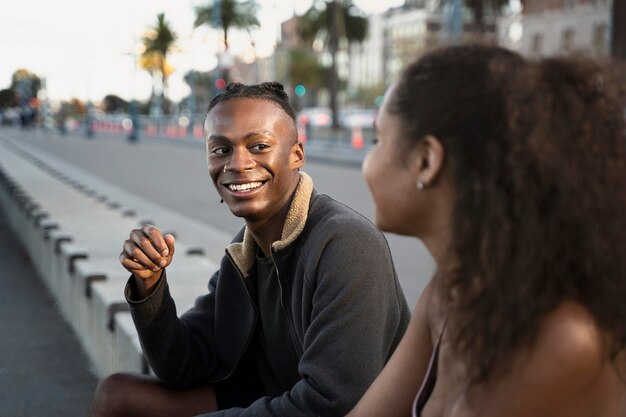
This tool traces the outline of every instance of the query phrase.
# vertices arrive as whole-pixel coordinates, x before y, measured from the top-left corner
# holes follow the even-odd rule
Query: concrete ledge
[[[207,282],[217,266],[231,237],[211,227],[131,194],[65,162],[36,149],[0,136],[0,203],[7,214],[9,222],[29,253],[38,272],[58,302],[65,318],[72,326],[100,377],[118,371],[150,373],[122,292],[129,275],[120,265],[118,259],[122,246],[131,229],[149,220],[165,231],[172,231],[177,237],[177,249],[174,261],[168,269],[169,284],[179,312],[184,312],[193,305],[197,296],[207,292]]]

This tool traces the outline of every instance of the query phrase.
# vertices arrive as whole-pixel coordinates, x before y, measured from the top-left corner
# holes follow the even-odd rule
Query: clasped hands
[[[133,229],[130,233],[130,237],[124,242],[122,251],[120,254],[119,259],[123,267],[134,275],[138,295],[142,298],[148,294],[161,277],[164,268],[168,266],[172,261],[175,250],[174,246],[175,240],[174,236],[170,234],[163,235],[161,231],[153,225],[148,224],[138,229]]]

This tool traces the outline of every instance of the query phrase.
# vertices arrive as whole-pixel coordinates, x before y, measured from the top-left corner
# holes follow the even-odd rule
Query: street
[[[233,234],[244,224],[241,220],[232,216],[225,205],[221,204],[207,172],[204,148],[201,143],[168,143],[144,140],[132,145],[121,137],[98,136],[90,140],[77,136],[58,136],[57,132],[26,131],[11,130],[0,130],[5,135],[40,148],[98,176],[153,201]],[[314,161],[308,161],[304,169],[312,177],[319,192],[324,193],[345,204],[373,220],[374,212],[372,200],[359,168],[355,166],[343,166],[336,163],[323,162],[325,155],[315,155]],[[387,234],[399,278],[411,309],[434,270],[434,263],[422,244],[416,239]]]

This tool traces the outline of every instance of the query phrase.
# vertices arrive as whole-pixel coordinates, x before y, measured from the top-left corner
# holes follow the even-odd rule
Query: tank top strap
[[[412,417],[420,417],[422,411],[433,391],[436,383],[437,377],[438,361],[441,342],[447,323],[447,316],[446,318],[432,353],[425,377],[414,401]]]

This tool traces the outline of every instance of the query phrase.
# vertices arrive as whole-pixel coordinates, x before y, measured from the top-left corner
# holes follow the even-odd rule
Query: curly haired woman
[[[382,230],[421,238],[439,267],[417,302],[410,326],[396,353],[349,416],[496,417],[626,417],[626,125],[624,115],[624,85],[613,68],[588,60],[559,58],[532,62],[502,48],[479,46],[462,46],[435,51],[409,66],[387,94],[377,121],[378,142],[365,161],[362,169],[376,203],[376,223]]]

